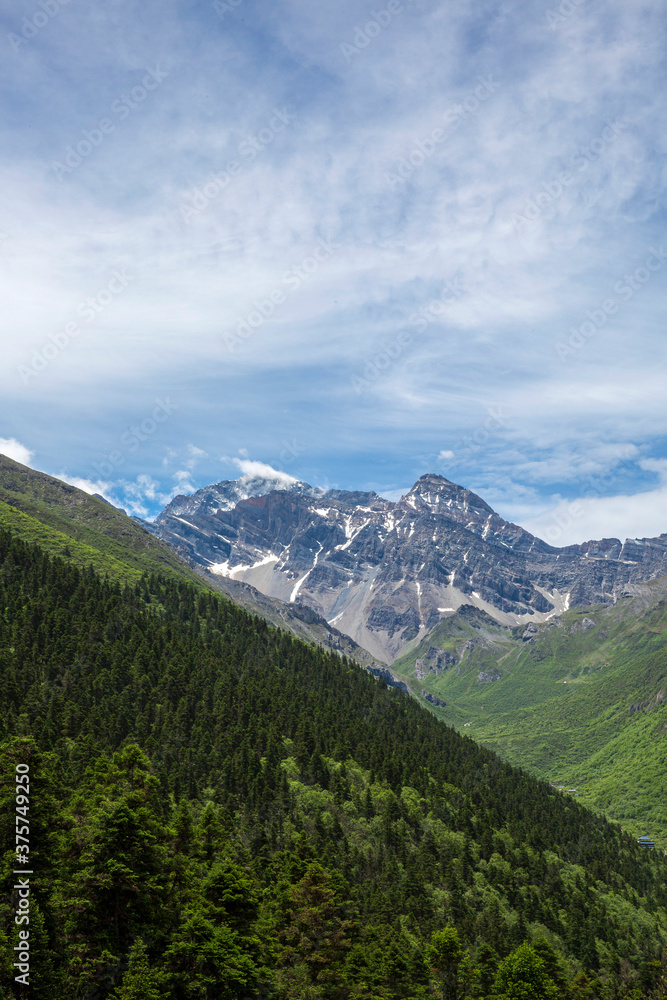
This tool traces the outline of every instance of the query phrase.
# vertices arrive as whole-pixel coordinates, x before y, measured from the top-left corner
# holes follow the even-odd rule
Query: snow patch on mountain
[[[613,601],[623,587],[667,573],[667,535],[637,543],[607,539],[556,549],[516,525],[505,521],[474,493],[437,475],[424,476],[396,502],[370,492],[320,489],[285,476],[253,476],[249,472],[236,481],[219,482],[188,496],[176,497],[157,518],[154,532],[193,561],[222,576],[253,585],[269,598],[307,605],[380,659],[389,661],[429,634],[437,624],[464,604],[473,605],[506,626],[538,622],[562,613],[569,606]]]

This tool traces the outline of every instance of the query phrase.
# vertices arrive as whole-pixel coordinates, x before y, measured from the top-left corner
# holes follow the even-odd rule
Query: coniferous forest
[[[3,893],[0,901],[1,999],[26,996],[41,1000],[241,1000],[245,998],[324,1000],[601,998],[667,998],[667,858],[638,848],[633,837],[448,728],[414,702],[343,658],[307,645],[186,581],[152,575],[125,586],[80,569],[0,531],[0,664]],[[30,925],[17,926],[16,851],[16,766],[29,775]],[[30,986],[15,982],[19,929],[29,929]]]

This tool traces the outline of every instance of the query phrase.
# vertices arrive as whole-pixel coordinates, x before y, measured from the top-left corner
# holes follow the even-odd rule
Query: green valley
[[[31,939],[39,958],[29,990],[37,1000],[269,1000],[414,1000],[435,996],[457,1000],[514,1000],[519,997],[665,1000],[667,989],[667,867],[662,851],[640,851],[636,834],[662,835],[666,821],[657,789],[664,773],[666,584],[642,585],[615,606],[576,610],[538,626],[510,629],[469,605],[440,623],[427,641],[394,665],[418,699],[430,694],[432,712],[345,657],[346,646],[303,606],[291,609],[308,643],[290,634],[292,619],[246,585],[235,585],[236,604],[124,513],[65,484],[2,458],[0,466],[0,740],[3,845],[12,844],[14,769],[30,768]],[[5,845],[0,903],[0,1000],[25,994],[12,980],[15,855]],[[549,786],[549,780],[578,788],[579,802]]]
[[[434,709],[441,718],[518,765],[561,787],[575,788],[579,800],[617,820],[636,836],[649,832],[662,848],[667,848],[667,807],[663,796],[667,764],[667,580],[632,587],[617,604],[571,610],[547,623],[514,629],[504,628],[474,609],[463,609],[439,626],[425,642],[392,665],[420,698],[424,690],[447,704]],[[436,656],[430,649],[448,650],[452,663],[445,669],[429,669]]]

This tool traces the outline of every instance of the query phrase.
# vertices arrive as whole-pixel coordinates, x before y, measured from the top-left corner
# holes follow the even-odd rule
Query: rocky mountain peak
[[[311,497],[321,496],[325,492],[308,484],[283,474],[278,474],[273,477],[250,475],[241,476],[238,480],[224,481],[207,486],[188,496],[178,495],[166,506],[157,519],[157,523],[170,516],[176,517],[195,514],[213,514],[219,511],[233,510],[239,502],[252,497],[264,496],[273,491],[285,491]]]
[[[557,615],[570,606],[610,602],[627,586],[667,573],[667,537],[628,544],[612,539],[555,549],[499,516],[479,495],[435,473],[422,476],[397,504],[372,492],[318,489],[283,475],[268,478],[247,476],[207,486],[190,497],[176,497],[155,521],[155,532],[193,562],[234,583],[250,584],[268,597],[293,605],[304,604],[380,659],[391,661],[411,642],[422,638],[464,605],[507,626],[523,625]]]
[[[475,517],[487,518],[495,513],[491,507],[477,495],[470,490],[460,486],[437,474],[426,474],[421,477],[401,501],[402,504],[413,507],[426,507],[443,514],[457,515],[461,513]]]

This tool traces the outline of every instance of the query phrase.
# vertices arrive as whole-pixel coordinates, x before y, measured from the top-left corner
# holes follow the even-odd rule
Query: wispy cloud
[[[344,0],[324,10],[292,0],[259,0],[225,8],[132,0],[113,5],[94,0],[84,8],[68,4],[16,52],[7,40],[0,85],[7,107],[0,166],[5,196],[0,218],[0,282],[3,299],[2,427],[47,467],[93,481],[96,461],[117,494],[153,514],[164,496],[218,478],[217,456],[246,446],[258,462],[275,467],[285,440],[300,442],[289,476],[359,487],[378,481],[396,490],[439,462],[444,473],[519,506],[528,495],[547,505],[556,494],[575,500],[579,481],[613,464],[613,449],[631,449],[623,488],[649,496],[649,469],[636,463],[667,456],[662,349],[666,288],[659,272],[626,299],[614,288],[636,275],[653,247],[662,252],[665,228],[665,17],[659,0],[647,0],[640,14],[619,0],[582,4],[561,24],[549,27],[544,9],[512,1],[496,9],[402,0],[400,14],[368,31],[372,16],[360,0]],[[170,397],[179,402],[176,415],[106,474],[108,458],[126,427],[147,418],[146,401]],[[557,350],[612,298],[618,305],[564,364]],[[402,346],[390,366],[357,394],[352,381],[396,342]],[[481,436],[489,407],[501,405],[509,422],[473,448],[460,445]],[[262,317],[238,350],[228,351],[225,339],[256,313]],[[307,264],[321,240],[337,247],[315,270]],[[25,11],[2,14],[5,33],[20,34]],[[81,162],[57,175],[69,145]],[[150,92],[142,81],[157,68],[161,79]],[[271,311],[265,303],[276,290],[285,296]],[[115,273],[133,276],[118,294]],[[347,60],[340,46],[358,46]]]

